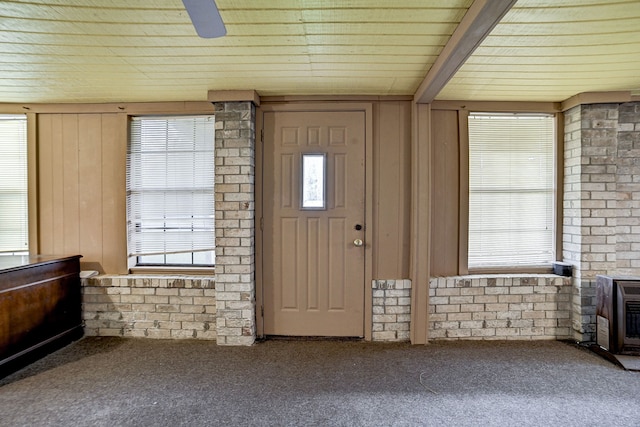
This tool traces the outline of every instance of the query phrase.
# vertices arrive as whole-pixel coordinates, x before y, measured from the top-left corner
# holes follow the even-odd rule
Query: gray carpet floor
[[[395,426],[640,426],[640,372],[627,371],[583,348],[563,342],[451,342],[418,346],[341,341],[267,341],[248,348],[220,347],[211,342],[105,338],[84,338],[0,381],[0,426]]]

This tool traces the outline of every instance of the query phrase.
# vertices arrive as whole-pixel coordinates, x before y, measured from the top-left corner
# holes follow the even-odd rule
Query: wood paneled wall
[[[82,268],[113,274],[127,274],[126,239],[126,170],[127,116],[132,113],[90,112],[85,113],[65,112],[42,112],[37,115],[38,248],[36,252],[47,254],[82,254]],[[385,279],[406,279],[409,274],[411,111],[411,101],[374,101],[373,192],[369,193],[373,198],[373,277]]]
[[[410,234],[411,172],[411,101],[390,101],[374,103],[374,157],[373,174],[374,179],[373,200],[373,279],[400,279],[409,277],[410,247],[409,232]]]
[[[111,274],[124,274],[128,273],[126,229],[126,154],[128,135],[128,117],[132,115],[197,114],[212,114],[215,107],[209,102],[167,102],[163,103],[80,104],[34,104],[26,107],[30,112],[28,116],[37,138],[32,142],[35,153],[29,160],[37,165],[30,184],[30,205],[37,205],[36,220],[37,226],[30,229],[37,231],[37,240],[30,239],[31,253],[63,255],[82,255],[81,264],[83,269],[89,269]],[[24,107],[18,105],[11,108],[19,110]]]
[[[430,255],[432,277],[469,274],[467,263],[468,217],[468,127],[467,119],[470,111],[555,113],[561,125],[561,116],[558,112],[560,105],[556,103],[528,102],[489,102],[436,101],[432,104],[431,115],[431,179],[431,232]],[[562,132],[558,132],[558,146],[562,148]],[[556,188],[562,188],[560,176]],[[558,201],[561,210],[561,197]]]
[[[38,226],[39,231],[38,252],[45,254],[82,254],[82,269],[93,269],[107,273],[127,273],[126,242],[126,194],[125,187],[126,171],[127,115],[122,113],[80,114],[65,113],[61,114],[39,114],[37,120],[38,147],[37,151],[38,165],[38,195],[39,203]]]
[[[460,155],[458,110],[432,110],[431,114],[432,134],[432,173],[431,234],[431,276],[449,276],[458,274],[459,258],[459,229],[460,211],[459,207],[460,193]]]

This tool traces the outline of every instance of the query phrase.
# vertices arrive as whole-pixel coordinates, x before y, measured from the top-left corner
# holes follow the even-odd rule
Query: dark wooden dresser
[[[80,266],[80,255],[64,257],[40,256],[20,256],[0,257],[0,378],[46,354],[61,347],[82,336]]]

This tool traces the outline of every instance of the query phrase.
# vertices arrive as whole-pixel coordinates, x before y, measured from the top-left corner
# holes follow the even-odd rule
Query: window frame
[[[468,261],[469,226],[469,138],[468,123],[470,111],[477,112],[502,114],[506,113],[521,114],[530,113],[549,114],[550,112],[527,108],[522,110],[502,109],[481,109],[476,108],[458,110],[459,149],[460,155],[459,206],[459,218],[458,271],[460,275],[471,274],[551,274],[553,270],[552,262],[547,264],[512,265],[477,267],[469,268]],[[554,157],[554,169],[553,173],[554,187],[554,234],[553,241],[555,252],[555,261],[562,259],[562,234],[563,198],[564,140],[564,124],[562,112],[553,111],[555,126]]]
[[[23,221],[25,226],[23,230],[26,234],[25,238],[26,248],[4,251],[0,251],[0,256],[23,255],[27,255],[33,250],[38,250],[33,242],[37,241],[37,231],[33,220],[36,207],[35,192],[31,190],[34,182],[35,165],[33,161],[35,141],[34,134],[34,117],[32,114],[18,113],[6,113],[2,112],[0,115],[3,119],[12,120],[19,120],[24,122],[24,158],[25,162],[23,170],[24,174],[24,182],[25,200],[26,204]]]
[[[127,213],[126,217],[127,225],[126,229],[127,253],[127,259],[128,269],[131,274],[164,274],[168,275],[173,274],[208,275],[215,273],[215,221],[213,232],[213,242],[214,264],[210,265],[202,264],[163,264],[139,263],[140,254],[136,254],[130,249],[129,224],[129,182],[130,164],[129,166],[130,145],[132,141],[132,124],[135,120],[154,119],[188,118],[193,117],[211,117],[213,124],[212,130],[215,137],[215,113],[206,113],[183,114],[143,114],[129,115],[127,122],[127,159],[126,172],[127,178],[126,191],[126,205]],[[212,150],[214,156],[211,160],[214,175],[213,182],[213,207],[215,217],[215,138],[214,140]],[[167,253],[163,254],[166,258]]]

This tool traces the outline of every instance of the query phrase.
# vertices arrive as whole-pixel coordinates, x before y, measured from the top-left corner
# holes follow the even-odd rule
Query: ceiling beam
[[[431,103],[452,77],[516,2],[518,0],[475,0],[465,15],[413,96],[416,103]]]

